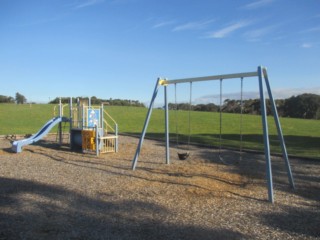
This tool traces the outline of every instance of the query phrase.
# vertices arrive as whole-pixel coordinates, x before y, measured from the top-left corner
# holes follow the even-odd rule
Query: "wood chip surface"
[[[139,139],[126,136],[120,136],[119,152],[98,156],[70,151],[67,145],[61,147],[54,143],[55,137],[51,136],[35,145],[26,146],[21,154],[12,153],[10,140],[0,139],[0,240],[7,239],[320,239],[320,162],[315,160],[297,159],[290,159],[296,187],[294,191],[290,187],[283,159],[279,157],[272,157],[275,204],[269,204],[267,195],[264,155],[248,153],[243,153],[241,162],[238,152],[223,150],[222,155],[227,165],[220,162],[217,149],[191,146],[189,159],[182,161],[177,158],[177,150],[173,144],[170,151],[171,159],[170,165],[165,164],[165,151],[163,142],[145,139],[136,170],[132,172],[131,165]]]

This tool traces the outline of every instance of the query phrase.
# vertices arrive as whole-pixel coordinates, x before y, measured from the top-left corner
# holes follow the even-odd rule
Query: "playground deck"
[[[275,204],[270,204],[267,199],[264,155],[243,153],[243,159],[239,164],[225,165],[218,161],[217,150],[192,146],[190,159],[183,161],[177,160],[175,148],[171,148],[172,163],[168,165],[164,164],[164,147],[162,142],[145,140],[136,171],[131,171],[131,163],[138,142],[137,138],[120,136],[119,152],[98,156],[70,151],[68,147],[58,147],[52,142],[56,136],[50,136],[36,145],[26,146],[21,154],[10,153],[11,144],[7,139],[0,140],[0,239],[320,239],[320,161],[291,159],[292,169],[297,189],[293,192],[289,187],[283,160],[277,157],[272,157],[274,178]],[[236,163],[239,157],[238,153],[227,151],[223,154],[226,161]]]

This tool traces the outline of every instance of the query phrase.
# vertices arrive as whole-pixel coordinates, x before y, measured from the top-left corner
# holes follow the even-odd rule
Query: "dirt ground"
[[[171,147],[171,165],[165,165],[165,150],[162,142],[145,140],[136,170],[131,171],[131,164],[138,141],[136,137],[120,136],[119,152],[98,156],[76,152],[71,152],[67,146],[58,147],[53,141],[53,136],[35,145],[25,147],[22,153],[17,154],[10,152],[11,142],[5,139],[0,140],[0,240],[7,239],[320,239],[320,162],[315,160],[290,159],[296,187],[295,191],[290,188],[283,160],[277,156],[272,158],[275,204],[270,204],[267,199],[264,155],[244,153],[239,163],[239,152],[223,150],[223,156],[228,165],[224,164],[219,160],[217,150],[192,146],[190,158],[183,161],[177,159],[177,150]]]

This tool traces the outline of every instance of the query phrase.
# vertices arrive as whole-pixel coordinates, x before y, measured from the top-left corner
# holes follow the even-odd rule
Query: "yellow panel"
[[[82,149],[85,150],[91,150],[95,151],[96,148],[95,143],[95,131],[89,130],[82,130]]]

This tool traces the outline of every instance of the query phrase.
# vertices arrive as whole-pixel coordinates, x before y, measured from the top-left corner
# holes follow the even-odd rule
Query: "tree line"
[[[320,119],[320,95],[306,93],[285,99],[274,100],[280,117],[304,118],[307,119]],[[220,112],[220,106],[213,103],[190,105],[187,103],[180,103],[176,105],[173,103],[169,103],[168,106],[170,110],[190,110],[195,111]],[[101,99],[94,96],[90,98],[92,105],[98,105],[102,104],[114,106],[126,106],[145,107],[145,105],[137,100],[119,99]],[[254,114],[252,115],[260,114],[260,99],[249,99],[242,101],[242,113],[247,114]],[[241,100],[225,99],[221,107],[221,111],[228,113],[241,113]],[[27,100],[25,96],[17,92],[15,98],[8,96],[0,95],[0,103],[12,103],[23,104],[27,102]],[[267,98],[266,103],[266,110],[268,115],[272,114],[270,102]],[[48,103],[50,104],[58,104],[60,98],[56,98]],[[70,98],[61,98],[62,103],[69,103]],[[76,103],[77,98],[73,98],[73,103]]]
[[[102,104],[116,106],[130,106],[141,107],[145,107],[145,105],[137,100],[119,99],[111,99],[113,98],[105,99],[101,99],[94,96],[93,95],[90,99],[92,105],[98,105]],[[13,103],[22,104],[27,103],[27,100],[25,96],[17,92],[14,98],[10,96],[8,96],[0,95],[0,103]],[[60,99],[60,98],[58,97],[57,97],[51,101],[49,101],[49,104],[58,104]],[[64,96],[61,100],[62,103],[67,104],[70,102],[70,98],[66,98]],[[73,100],[74,105],[77,101],[77,99],[85,99],[82,97],[77,97],[76,98],[72,98]]]
[[[0,95],[0,103],[12,103],[23,104],[27,102],[27,99],[21,94],[17,92],[15,96],[15,98],[14,98],[10,96],[8,96]]]
[[[90,99],[92,105],[101,105],[102,103],[106,105],[115,106],[130,106],[141,107],[145,107],[145,105],[137,100],[119,99],[111,99],[113,98],[105,99],[101,99],[94,96],[93,95]],[[70,102],[70,98],[61,98],[61,102],[66,104]],[[53,100],[48,103],[50,104],[58,104],[60,97],[59,99],[58,97]],[[72,98],[73,103],[75,104],[77,101],[77,99],[84,99],[80,97],[75,97],[77,98]]]
[[[281,99],[275,100],[275,102],[279,116],[282,117],[303,118],[308,119],[320,119],[320,95],[313,94],[309,94],[305,93],[297,96],[293,96],[289,98],[285,99]],[[201,111],[220,112],[220,106],[213,103],[205,104],[190,105],[189,103],[178,103],[180,104],[169,103],[168,106],[170,110],[184,110]],[[260,103],[260,99],[250,99],[242,101],[242,114],[261,114]],[[227,113],[241,113],[241,101],[239,100],[226,99],[221,106],[221,111]],[[270,101],[267,98],[266,103],[266,110],[268,115],[272,114]]]

